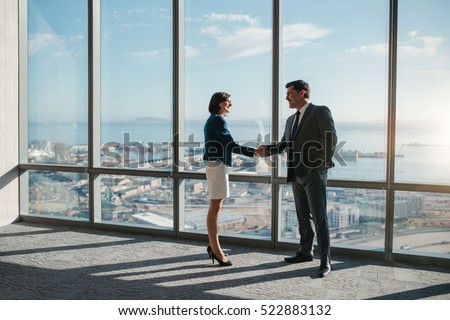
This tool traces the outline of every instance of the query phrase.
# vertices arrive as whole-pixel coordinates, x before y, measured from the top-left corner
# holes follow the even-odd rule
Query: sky
[[[293,112],[286,107],[284,83],[300,78],[310,83],[312,102],[329,106],[336,122],[386,122],[388,84],[387,77],[388,57],[387,59],[389,1],[329,0],[312,1],[284,0],[281,7],[282,17],[279,101],[280,117],[282,121]],[[185,0],[184,26],[184,98],[181,102],[187,121],[206,119],[209,99],[216,90],[230,92],[233,103],[230,119],[261,121],[270,121],[272,100],[271,86],[272,74],[272,0]],[[101,61],[101,121],[131,121],[138,118],[150,117],[170,119],[172,112],[172,0],[102,0],[100,17]],[[28,9],[29,122],[59,121],[64,122],[82,122],[87,120],[87,0],[29,0]],[[427,121],[444,125],[450,117],[450,25],[448,19],[450,0],[400,0],[399,7],[397,89],[397,120],[402,121]]]

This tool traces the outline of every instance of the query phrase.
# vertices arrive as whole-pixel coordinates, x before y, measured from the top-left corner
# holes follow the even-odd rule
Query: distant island
[[[447,145],[433,144],[423,144],[425,143],[413,142],[415,143],[402,144],[402,148],[403,146],[414,147],[448,147]]]
[[[132,119],[132,120],[128,122],[137,123],[160,123],[165,121],[169,121],[168,119],[164,119],[156,117],[140,117],[138,118]]]

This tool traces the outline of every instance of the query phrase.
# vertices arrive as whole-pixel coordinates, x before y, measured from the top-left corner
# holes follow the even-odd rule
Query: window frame
[[[95,229],[121,230],[133,232],[143,232],[157,235],[174,236],[181,239],[189,239],[206,240],[206,234],[197,234],[181,231],[180,221],[184,221],[183,203],[184,199],[184,179],[206,180],[205,173],[181,172],[176,164],[170,172],[151,170],[112,168],[100,167],[100,152],[92,152],[100,148],[99,130],[100,116],[99,86],[100,76],[99,32],[100,24],[100,0],[88,0],[88,32],[89,36],[88,55],[88,89],[89,103],[88,130],[89,162],[87,168],[67,165],[28,164],[27,154],[28,118],[28,93],[27,76],[28,72],[27,17],[27,0],[19,0],[19,97],[20,171],[20,218],[24,221],[75,225]],[[150,228],[113,226],[96,221],[93,214],[100,209],[100,177],[104,174],[117,174],[168,178],[173,180],[173,211],[174,223],[173,230],[159,230]],[[387,156],[386,181],[381,182],[350,180],[328,180],[328,186],[347,188],[360,188],[386,191],[386,220],[385,243],[383,252],[375,252],[369,249],[332,247],[333,254],[357,254],[363,257],[373,257],[379,260],[391,261],[420,262],[439,265],[450,264],[450,259],[428,256],[402,254],[393,251],[394,197],[395,191],[412,191],[450,194],[450,185],[399,183],[394,181],[395,171],[396,88],[397,44],[398,0],[389,0],[389,58],[388,77]],[[39,170],[87,173],[89,178],[90,210],[89,222],[74,221],[39,217],[28,214],[28,170]],[[184,60],[183,56],[184,44],[184,0],[173,0],[173,100],[173,156],[175,162],[181,163],[180,140],[184,127]],[[230,181],[252,182],[270,184],[272,189],[272,235],[271,240],[244,239],[236,236],[223,236],[225,242],[271,248],[296,248],[296,245],[280,241],[280,221],[279,210],[281,206],[281,186],[286,183],[286,178],[279,175],[275,165],[270,175],[230,175]],[[279,108],[280,94],[279,90],[280,80],[280,8],[283,0],[272,0],[272,73],[271,77],[272,89],[272,140],[277,141],[279,137]]]

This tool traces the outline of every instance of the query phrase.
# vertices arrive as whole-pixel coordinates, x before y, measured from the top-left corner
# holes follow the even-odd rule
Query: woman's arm
[[[221,143],[225,149],[234,153],[241,154],[249,157],[253,157],[255,149],[254,148],[242,146],[235,142],[232,136],[225,121],[222,117],[217,117],[214,122],[213,126],[216,131]]]

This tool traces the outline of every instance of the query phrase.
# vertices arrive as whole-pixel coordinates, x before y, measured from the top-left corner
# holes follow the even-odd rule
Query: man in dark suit
[[[323,277],[330,273],[331,269],[330,262],[330,240],[327,213],[326,187],[327,181],[327,169],[333,167],[332,157],[337,141],[337,137],[333,119],[329,107],[316,105],[310,103],[310,87],[304,80],[296,80],[286,84],[287,92],[286,99],[289,103],[289,107],[298,111],[287,119],[284,134],[280,143],[260,147],[257,153],[267,156],[287,151],[287,181],[292,183],[293,192],[299,225],[300,239],[300,248],[293,257],[286,257],[285,261],[289,263],[299,263],[313,260],[313,239],[316,232],[319,255],[320,257],[319,277]],[[315,225],[315,232],[311,224]]]

